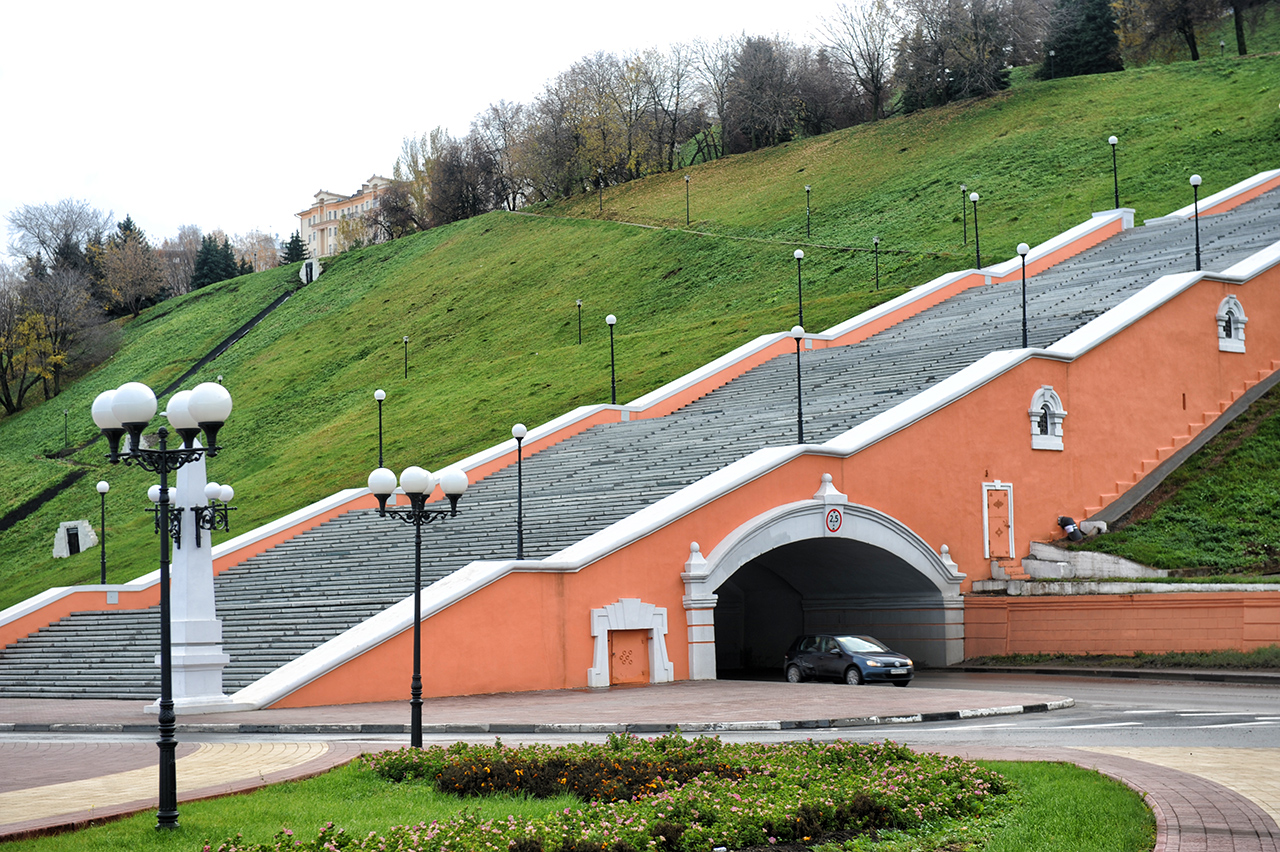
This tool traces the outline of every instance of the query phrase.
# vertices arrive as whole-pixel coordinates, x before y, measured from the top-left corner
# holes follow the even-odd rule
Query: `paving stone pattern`
[[[524,460],[525,558],[542,559],[763,447],[796,442],[795,355],[774,358],[666,417],[597,426]],[[223,677],[229,694],[413,593],[413,527],[366,510],[341,516],[222,573],[216,580],[217,605],[230,662]],[[802,353],[805,434],[809,443],[822,443],[914,396],[993,351],[1021,346],[1021,283],[1017,280],[965,291],[858,344]],[[0,651],[0,697],[154,698],[158,692],[158,610],[77,613]],[[1194,270],[1194,223],[1163,220],[1127,231],[1027,281],[1030,345],[1044,348],[1088,322],[1163,275]],[[474,560],[515,557],[515,466],[471,485],[457,518],[423,528],[424,584],[429,584]],[[1229,212],[1200,220],[1203,268],[1223,269],[1272,243],[1280,232],[1280,191],[1270,192]]]

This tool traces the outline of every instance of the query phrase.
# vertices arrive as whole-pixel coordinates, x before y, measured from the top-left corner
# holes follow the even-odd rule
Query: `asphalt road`
[[[1084,677],[926,672],[918,674],[913,686],[934,689],[968,689],[1051,692],[1072,696],[1077,703],[1072,708],[1046,713],[930,724],[916,724],[893,729],[831,731],[819,734],[866,741],[889,738],[914,746],[971,744],[1042,747],[1127,747],[1280,748],[1280,688],[1264,685],[1158,681]]]

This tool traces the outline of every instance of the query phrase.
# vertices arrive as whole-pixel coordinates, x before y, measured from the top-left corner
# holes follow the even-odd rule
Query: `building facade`
[[[363,239],[368,239],[364,228],[353,227],[355,218],[363,215],[377,206],[379,197],[391,183],[390,179],[375,174],[365,181],[358,192],[351,195],[343,195],[323,190],[316,193],[314,203],[307,209],[296,214],[300,221],[300,235],[307,247],[311,257],[327,257],[338,253],[348,247],[354,235],[358,234]]]

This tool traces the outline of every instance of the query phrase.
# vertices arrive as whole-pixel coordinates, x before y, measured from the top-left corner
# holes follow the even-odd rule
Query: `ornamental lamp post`
[[[450,505],[448,509],[426,508],[426,500],[437,484],[437,478],[428,471],[418,466],[410,466],[400,474],[399,483],[411,503],[408,509],[388,509],[386,503],[398,484],[394,472],[384,467],[375,470],[368,476],[368,487],[378,500],[380,517],[390,516],[415,527],[415,568],[413,598],[413,669],[411,681],[411,747],[420,749],[422,744],[421,629],[421,555],[422,527],[436,520],[456,516],[458,502],[468,487],[467,474],[459,468],[450,468],[440,475],[438,482]]]
[[[96,489],[100,496],[100,504],[101,511],[100,520],[101,540],[100,544],[101,550],[100,584],[106,585],[106,543],[105,520],[105,499],[110,487],[108,481],[102,480],[97,483]]]
[[[806,237],[811,238],[811,210],[810,201],[811,185],[805,185],[806,199]]]
[[[578,345],[581,345],[582,341],[582,311],[583,299],[577,299],[576,302],[577,308],[578,330]]]
[[[159,585],[161,614],[160,639],[161,689],[158,720],[160,757],[157,829],[176,829],[178,824],[176,769],[176,718],[172,690],[171,611],[169,572],[170,562],[170,508],[173,498],[168,482],[168,474],[203,457],[215,457],[221,448],[217,445],[217,435],[232,410],[232,397],[220,384],[205,382],[188,392],[179,392],[170,399],[166,416],[182,440],[181,447],[168,447],[168,428],[159,428],[159,448],[143,447],[142,436],[157,409],[156,398],[151,389],[140,382],[128,382],[113,390],[105,391],[96,397],[91,408],[94,421],[108,441],[110,451],[106,457],[112,464],[125,463],[159,475],[159,483],[153,487],[160,535],[160,568]],[[202,431],[205,437],[205,447],[195,447],[195,440]],[[121,439],[127,436],[129,445],[121,453]]]
[[[1026,257],[1030,249],[1028,243],[1018,243],[1017,252],[1021,258],[1022,278],[1022,347],[1027,349],[1028,345],[1027,310],[1026,267]]]
[[[385,391],[381,389],[377,389],[374,393],[374,397],[378,405],[378,449],[379,457],[378,464],[379,468],[384,467],[383,454],[383,427],[382,404],[386,397]]]
[[[962,216],[964,239],[964,245],[967,245],[967,214],[968,210],[966,202],[966,198],[967,186],[962,183],[960,187],[962,198]]]
[[[1201,256],[1200,239],[1198,223],[1198,189],[1202,182],[1201,176],[1197,174],[1193,174],[1190,179],[1190,184],[1193,190],[1194,217],[1195,223],[1195,253],[1196,263],[1195,267],[1196,271],[1201,271]]]
[[[523,559],[523,523],[522,500],[522,442],[527,433],[527,429],[523,423],[517,423],[512,428],[511,433],[517,444],[517,548],[516,559]]]
[[[796,325],[790,330],[789,334],[795,340],[796,350],[797,394],[797,422],[798,444],[804,444],[801,373],[801,342],[804,338],[805,332],[802,326]]]
[[[804,257],[804,252],[798,249],[794,251],[794,256],[797,266],[798,298],[798,324],[802,325],[803,321],[802,279],[801,263]]]
[[[1114,135],[1108,137],[1108,142],[1111,147],[1113,158],[1113,174],[1114,196],[1115,209],[1119,209],[1120,205],[1118,189],[1118,175],[1116,153],[1116,147],[1119,139]]]
[[[603,169],[598,167],[597,172],[598,193],[599,199],[599,211],[601,214],[603,209],[602,202],[603,180]]]
[[[980,255],[979,230],[978,223],[978,207],[979,195],[976,191],[969,194],[969,199],[973,205],[975,244],[976,268],[980,270],[982,267]]]
[[[404,348],[404,376],[407,380],[408,372],[408,348],[409,338],[407,335],[402,337]]]
[[[606,318],[606,322],[609,328],[610,338],[611,389],[611,404],[616,405],[616,380],[615,359],[614,336],[614,326],[616,325],[617,319],[615,315],[609,314]]]
[[[684,180],[686,188],[686,226],[690,226],[690,217],[689,194],[690,175],[686,174],[684,176]]]

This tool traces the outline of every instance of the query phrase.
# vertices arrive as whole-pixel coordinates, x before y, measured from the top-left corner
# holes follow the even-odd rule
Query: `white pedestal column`
[[[203,712],[232,709],[231,700],[223,691],[221,672],[230,659],[223,651],[221,621],[216,617],[213,580],[212,531],[200,530],[200,546],[196,546],[196,517],[189,507],[206,505],[205,487],[207,483],[205,458],[201,457],[181,468],[176,475],[177,499],[173,511],[181,511],[180,547],[175,545],[171,551],[171,624],[173,693],[176,710],[180,713]],[[158,703],[147,709],[158,711]]]

